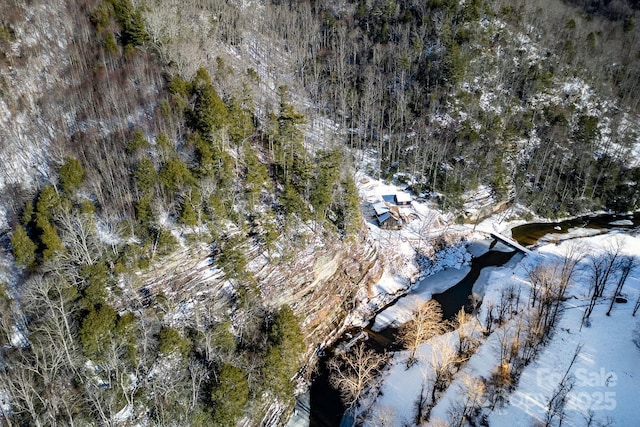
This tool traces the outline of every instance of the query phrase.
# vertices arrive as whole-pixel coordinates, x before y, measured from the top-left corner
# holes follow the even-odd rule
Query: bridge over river
[[[531,251],[510,238],[507,237],[500,234],[496,232],[491,232],[493,233],[489,233],[491,237],[504,243],[528,255],[532,253]]]

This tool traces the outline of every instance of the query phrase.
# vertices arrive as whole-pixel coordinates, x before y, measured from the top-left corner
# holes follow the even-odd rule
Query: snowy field
[[[589,272],[586,264],[589,257],[619,246],[621,254],[640,258],[640,238],[628,234],[614,233],[580,238],[576,232],[570,240],[557,244],[550,244],[539,247],[534,254],[500,268],[491,269],[488,274],[483,305],[477,319],[483,321],[487,303],[498,301],[503,288],[512,285],[527,290],[531,283],[527,273],[538,264],[560,259],[572,251],[580,251],[580,262],[564,303],[561,318],[550,341],[531,364],[525,367],[515,387],[505,398],[505,403],[489,409],[487,400],[481,403],[489,426],[519,426],[544,425],[549,402],[570,365],[576,348],[580,347],[579,353],[568,374],[573,385],[566,398],[563,424],[569,426],[598,425],[612,425],[625,426],[636,425],[640,410],[637,392],[640,388],[640,350],[632,340],[634,330],[640,322],[640,316],[632,317],[631,312],[640,292],[640,266],[635,266],[625,284],[622,294],[629,302],[614,304],[610,317],[605,315],[618,277],[613,277],[592,314],[590,326],[579,327],[588,299]],[[362,402],[361,408],[369,407],[366,425],[413,425],[422,385],[432,380],[433,349],[452,348],[458,340],[457,330],[429,340],[418,349],[419,362],[406,370],[407,352],[399,352],[393,355],[391,363],[384,373],[384,380],[377,397]],[[470,381],[488,379],[499,363],[499,341],[515,323],[515,318],[483,339],[471,358],[463,364],[446,391],[439,396],[426,425],[447,425],[453,421],[452,416],[463,397]],[[481,326],[473,319],[465,327],[479,331]],[[559,425],[557,417],[550,425]],[[391,314],[384,317],[390,322]]]
[[[487,335],[482,333],[488,306],[498,302],[503,291],[511,286],[522,291],[522,307],[526,307],[531,285],[528,273],[538,265],[559,261],[569,254],[580,253],[578,267],[567,292],[560,319],[550,340],[533,361],[524,368],[513,388],[503,394],[503,402],[493,405],[484,394],[481,405],[484,422],[492,426],[545,425],[549,403],[567,370],[572,387],[566,396],[562,424],[569,426],[595,425],[635,426],[640,410],[640,401],[634,392],[640,389],[640,350],[633,341],[633,332],[640,322],[640,316],[630,317],[640,293],[640,262],[635,266],[625,284],[622,294],[629,302],[615,304],[610,316],[605,316],[617,279],[616,272],[592,314],[590,325],[580,328],[583,314],[589,299],[589,258],[618,246],[621,254],[640,258],[640,238],[634,235],[576,228],[566,233],[551,234],[542,239],[532,255],[515,257],[503,267],[484,267],[472,291],[484,298],[479,312],[463,327],[467,334],[477,338],[480,343],[471,356],[456,368],[452,381],[444,391],[438,392],[428,420],[423,425],[459,425],[454,415],[471,384],[486,383],[496,371],[500,361],[500,340],[512,333],[520,316],[516,311],[510,320]],[[378,331],[388,326],[398,326],[410,319],[412,311],[435,293],[442,292],[460,281],[469,272],[471,258],[480,256],[489,250],[488,233],[496,232],[509,236],[511,228],[524,222],[515,220],[523,210],[517,206],[474,225],[455,225],[453,217],[441,213],[431,202],[413,199],[411,207],[400,207],[400,211],[409,221],[399,230],[382,230],[369,206],[403,190],[360,173],[356,178],[370,235],[385,259],[385,269],[382,277],[369,291],[361,306],[363,317],[399,296],[409,293],[376,316],[373,330]],[[418,350],[418,362],[407,370],[408,351],[395,352],[384,372],[380,388],[369,392],[360,402],[359,411],[365,418],[364,425],[416,425],[416,404],[423,390],[428,390],[433,378],[433,368],[443,353],[454,351],[459,338],[457,329],[425,342]],[[433,244],[439,239],[448,239],[444,249]],[[498,243],[492,250],[511,251],[509,247]],[[576,347],[581,350],[571,366]],[[559,425],[557,416],[548,425]]]

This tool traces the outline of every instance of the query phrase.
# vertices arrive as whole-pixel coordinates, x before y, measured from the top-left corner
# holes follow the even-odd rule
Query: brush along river
[[[379,311],[366,328],[350,330],[339,339],[334,347],[326,349],[319,362],[318,372],[306,394],[299,397],[294,416],[288,426],[316,426],[329,427],[352,424],[345,414],[346,409],[340,400],[339,393],[330,386],[329,373],[326,364],[336,348],[344,349],[346,344],[355,344],[361,338],[366,338],[367,346],[377,351],[397,351],[401,349],[396,340],[398,327],[410,318],[413,309],[431,297],[442,305],[444,318],[449,319],[462,307],[471,308],[471,296],[475,294],[482,298],[491,270],[497,268],[513,268],[524,255],[501,243],[471,242],[468,249],[473,256],[470,266],[458,269],[450,268],[423,279],[406,294]],[[554,243],[567,239],[606,233],[613,230],[622,231],[632,231],[640,226],[640,213],[625,215],[604,214],[587,216],[556,222],[523,224],[511,230],[514,240],[525,246]]]

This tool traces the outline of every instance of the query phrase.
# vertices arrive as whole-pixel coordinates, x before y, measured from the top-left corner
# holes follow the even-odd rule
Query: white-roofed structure
[[[396,192],[394,199],[396,204],[400,206],[406,205],[410,205],[412,200],[411,196],[409,193],[405,192],[398,192],[397,194]]]

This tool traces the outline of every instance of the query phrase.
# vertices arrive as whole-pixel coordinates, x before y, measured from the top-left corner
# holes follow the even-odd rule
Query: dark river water
[[[454,317],[463,306],[469,311],[471,310],[470,301],[469,297],[471,296],[473,287],[484,267],[501,266],[510,260],[518,252],[514,251],[510,252],[490,251],[480,256],[472,259],[470,272],[458,283],[442,293],[434,294],[432,298],[441,305],[444,319],[450,319]]]
[[[627,230],[640,227],[640,213],[624,215],[605,214],[585,216],[563,221],[543,223],[530,223],[516,227],[511,230],[512,238],[524,246],[537,245],[545,236],[566,233],[575,228],[586,228],[606,231],[615,229]],[[327,349],[326,354],[320,359],[318,372],[310,388],[310,427],[339,427],[346,409],[342,403],[338,392],[332,388],[329,382],[329,374],[326,364],[334,349]],[[514,257],[518,252],[491,251],[473,258],[471,264],[471,271],[459,282],[444,292],[432,296],[442,305],[444,319],[450,319],[463,307],[468,306],[473,287],[483,268],[502,266]],[[368,335],[367,346],[377,351],[396,351],[401,349],[396,340],[397,328],[387,328],[377,333],[369,329],[373,324],[373,319],[369,326],[363,329]],[[343,336],[342,343],[347,341],[361,331],[352,329],[347,336]]]
[[[326,364],[333,352],[333,348],[326,350],[326,355],[320,359],[318,372],[310,387],[310,427],[335,427],[339,426],[346,409],[340,400],[339,393],[330,386],[329,379],[329,374]],[[472,259],[470,272],[458,283],[443,293],[432,295],[441,304],[443,311],[443,317],[447,319],[452,318],[461,308],[468,305],[473,285],[478,278],[482,269],[491,266],[501,266],[510,260],[517,252],[490,251],[480,256]],[[375,317],[367,328],[362,329],[366,332],[368,338],[366,342],[367,347],[379,352],[384,351],[398,351],[402,348],[398,343],[396,337],[398,332],[397,328],[389,327],[377,333],[371,330]],[[347,341],[361,331],[352,329],[342,342]],[[340,339],[336,345],[340,345]]]
[[[640,226],[640,211],[632,214],[604,214],[585,216],[558,222],[540,223],[530,223],[515,227],[511,231],[513,239],[525,246],[529,246],[537,244],[541,239],[550,234],[560,234],[567,233],[570,229],[579,228],[585,228],[605,231],[615,229],[629,230]],[[621,221],[628,222],[628,224],[622,224]]]

